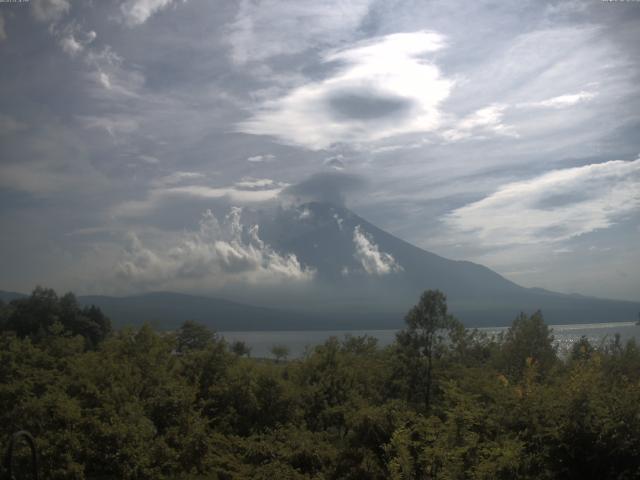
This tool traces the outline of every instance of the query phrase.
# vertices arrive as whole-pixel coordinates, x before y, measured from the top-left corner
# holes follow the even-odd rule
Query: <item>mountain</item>
[[[11,302],[13,300],[22,298],[26,297],[26,295],[22,293],[7,291],[1,291],[0,289],[0,301],[7,303]]]
[[[148,321],[162,328],[174,329],[186,320],[200,321],[219,331],[248,330],[330,330],[401,328],[405,314],[425,289],[440,289],[447,295],[450,311],[468,326],[508,326],[520,312],[531,313],[540,309],[548,324],[590,323],[635,321],[640,310],[640,303],[561,294],[538,288],[523,288],[486,267],[467,261],[453,261],[416,247],[378,228],[344,207],[323,203],[309,203],[301,206],[270,211],[243,210],[242,221],[243,225],[258,225],[260,239],[282,254],[295,254],[300,263],[315,272],[314,279],[309,283],[262,286],[231,286],[216,292],[217,298],[162,292],[122,297],[79,296],[80,304],[97,304],[117,325],[138,324]],[[22,294],[0,292],[0,297],[8,301]]]
[[[279,297],[272,292],[260,303],[281,304],[295,304],[299,308],[331,315],[339,315],[351,309],[359,320],[369,318],[377,324],[393,322],[397,326],[409,307],[415,304],[420,293],[427,289],[439,289],[446,293],[450,310],[466,324],[476,326],[508,325],[519,312],[542,310],[548,323],[592,323],[635,320],[640,309],[640,302],[628,302],[562,294],[538,288],[525,288],[512,282],[486,267],[467,261],[453,261],[414,246],[378,228],[344,207],[322,203],[309,203],[293,209],[283,209],[271,217],[266,213],[252,220],[259,222],[261,238],[281,252],[293,252],[302,263],[316,269],[316,280],[308,296],[295,299]],[[366,238],[365,246],[378,252],[380,258],[392,259],[396,268],[390,268],[385,271],[365,268],[357,244]]]
[[[122,297],[102,296],[95,295],[77,297],[81,305],[97,305],[113,321],[115,326],[138,325],[147,322],[161,329],[175,329],[187,320],[197,321],[206,325],[217,331],[270,330],[302,330],[307,325],[317,325],[321,319],[312,315],[297,314],[293,312],[254,306],[222,299],[167,292],[155,292],[145,294]]]

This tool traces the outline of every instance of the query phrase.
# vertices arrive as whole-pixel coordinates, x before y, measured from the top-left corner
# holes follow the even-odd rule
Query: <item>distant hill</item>
[[[217,331],[252,330],[300,330],[317,328],[321,319],[311,315],[254,306],[221,299],[167,292],[156,292],[139,295],[122,297],[100,296],[79,296],[79,302],[84,305],[95,305],[101,308],[104,313],[111,318],[116,326],[137,325],[147,322],[161,329],[173,329],[178,327],[186,320],[193,320],[204,324]]]
[[[0,290],[0,300],[6,303],[7,303],[13,300],[26,297],[28,295],[21,293]]]

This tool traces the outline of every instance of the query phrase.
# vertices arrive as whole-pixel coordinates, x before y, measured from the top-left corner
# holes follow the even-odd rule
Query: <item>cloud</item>
[[[71,7],[69,0],[31,0],[31,12],[35,19],[42,22],[50,22],[59,20],[60,18],[68,13]]]
[[[392,255],[384,252],[380,251],[378,246],[362,229],[359,225],[354,228],[353,239],[355,250],[354,257],[362,266],[367,273],[371,275],[385,275],[402,271],[403,269],[396,261]]]
[[[115,96],[134,98],[139,96],[139,91],[144,86],[145,80],[144,76],[140,72],[130,69],[125,69],[123,58],[114,51],[109,45],[100,50],[89,50],[84,57],[85,63],[90,67],[91,71],[89,77],[100,87],[95,93],[102,98],[106,96],[111,99]]]
[[[64,52],[70,55],[74,56],[83,50],[84,47],[76,40],[72,33],[62,38],[60,42],[62,48]]]
[[[131,27],[140,25],[144,23],[154,14],[164,9],[173,4],[175,0],[127,0],[121,5],[120,9],[126,24]]]
[[[157,187],[161,187],[179,184],[185,182],[189,182],[194,180],[206,178],[203,174],[197,172],[177,171],[153,181],[152,184]]]
[[[4,131],[7,135],[1,135],[3,151],[0,161],[0,190],[19,191],[30,194],[37,198],[44,198],[52,195],[69,198],[89,192],[95,194],[105,187],[106,176],[87,159],[86,152],[77,132],[56,121],[46,122],[39,118],[30,118],[29,126],[11,117],[0,115],[0,132]],[[28,136],[27,140],[22,138],[23,134],[15,134],[25,129]]]
[[[60,170],[57,165],[53,166],[45,162],[31,162],[27,163],[15,163],[0,165],[0,186],[4,189],[21,191],[30,193],[37,196],[48,195],[54,193],[65,192],[76,188],[76,178],[72,178]]]
[[[95,31],[83,32],[76,27],[70,26],[65,29],[60,40],[60,44],[64,52],[71,56],[75,56],[84,51],[85,47],[90,44],[96,39],[97,35]]]
[[[525,103],[518,105],[524,107],[558,108],[563,108],[575,105],[595,98],[596,94],[592,92],[585,91],[581,91],[575,94],[567,94],[554,97],[542,101]]]
[[[508,125],[503,122],[504,113],[510,108],[550,108],[559,109],[569,107],[593,99],[597,94],[586,91],[581,91],[575,94],[566,94],[535,102],[525,102],[510,106],[505,104],[493,104],[478,110],[456,122],[452,128],[442,131],[441,136],[448,141],[456,141],[473,137],[482,138],[488,134],[498,135],[519,138],[520,136],[512,125]]]
[[[526,181],[510,183],[502,186],[494,193],[483,199],[457,209],[444,217],[445,224],[456,233],[472,242],[480,242],[486,246],[498,246],[558,242],[610,227],[630,214],[640,209],[640,159],[633,161],[612,161],[573,168],[555,170]]]
[[[502,123],[502,119],[507,106],[498,104],[494,104],[478,110],[467,116],[455,124],[454,128],[449,129],[442,132],[442,137],[449,141],[455,141],[476,136],[482,136],[488,134],[496,134],[514,137],[518,137],[518,135],[511,126]]]
[[[276,0],[267,0],[257,1],[243,0],[240,4],[235,20],[229,27],[226,37],[231,47],[231,60],[240,65],[250,62],[263,61],[274,56],[298,53],[317,46],[332,46],[347,40],[357,28],[369,9],[370,0],[357,0],[346,2],[339,0],[331,0],[320,3],[312,0],[298,0],[294,2],[283,2]]]
[[[139,128],[139,124],[137,120],[124,115],[114,115],[112,116],[97,117],[95,116],[81,116],[77,117],[84,128],[91,129],[105,130],[110,136],[115,137],[121,134],[131,134]]]
[[[97,39],[97,33],[93,30],[85,30],[81,23],[75,20],[62,24],[58,20],[64,11],[63,6],[68,4],[67,0],[50,0],[39,3],[50,5],[44,9],[40,7],[34,10],[35,14],[37,18],[50,20],[49,32],[57,41],[64,52],[73,58],[83,53],[81,58],[90,71],[88,76],[98,87],[98,96],[104,98],[106,92],[111,101],[116,96],[137,97],[139,91],[144,84],[145,79],[137,70],[125,70],[123,58],[114,51],[111,46],[106,45],[100,50],[93,48],[87,48]],[[57,5],[57,10],[51,5]]]
[[[254,163],[267,162],[275,159],[275,156],[271,154],[266,154],[264,155],[257,155],[248,157],[246,161]]]
[[[151,155],[143,154],[136,157],[140,160],[145,163],[150,164],[157,164],[161,161],[156,157],[155,157]]]
[[[486,55],[473,54],[452,66],[443,60],[443,68],[455,73],[456,85],[445,105],[449,113],[455,112],[460,118],[488,106],[502,106],[499,122],[518,134],[517,141],[509,141],[509,137],[499,134],[493,143],[485,142],[484,158],[502,158],[512,166],[516,161],[513,152],[526,153],[532,156],[585,157],[592,154],[594,145],[602,141],[616,129],[629,128],[639,117],[621,104],[637,101],[635,75],[637,67],[623,48],[596,22],[566,24],[562,23],[516,33],[500,34],[500,41],[484,45]],[[448,133],[465,138],[496,136],[494,131],[479,132],[457,131],[454,124]],[[452,34],[457,43],[445,52],[460,56],[461,40]],[[505,147],[509,144],[512,154],[507,154]],[[609,120],[602,124],[603,116]],[[495,151],[487,151],[495,146]]]
[[[112,210],[112,214],[117,217],[129,218],[142,217],[174,200],[187,198],[196,199],[227,199],[230,203],[241,204],[261,203],[276,200],[288,184],[278,183],[268,179],[244,179],[231,186],[223,187],[212,187],[204,185],[191,185],[169,186],[168,181],[175,183],[195,178],[191,172],[180,172],[176,175],[167,177],[153,183],[156,187],[150,190],[145,199],[129,201],[119,204]]]
[[[341,171],[345,169],[344,157],[340,154],[334,156],[326,158],[323,163],[326,166],[338,171]]]
[[[288,185],[280,183],[275,182],[271,179],[258,179],[250,177],[245,177],[240,181],[235,183],[235,187],[237,188],[249,190],[256,190],[273,189],[282,188]]]
[[[90,165],[80,162],[76,159],[64,159],[50,158],[25,161],[17,163],[10,163],[0,164],[0,189],[14,190],[29,193],[37,197],[46,197],[54,194],[67,195],[71,192],[75,194],[94,193],[103,189],[108,184],[107,179]]]
[[[273,136],[284,143],[302,146],[314,150],[324,149],[338,143],[358,144],[371,142],[402,134],[434,131],[441,125],[440,103],[449,96],[453,82],[442,77],[437,66],[425,59],[425,54],[436,52],[444,47],[444,37],[434,32],[421,31],[417,32],[393,34],[371,40],[323,55],[323,60],[340,66],[326,79],[297,87],[282,97],[267,101],[247,120],[238,124],[238,129],[244,133]]]
[[[247,203],[262,202],[276,199],[281,192],[283,188],[279,186],[265,189],[247,189],[236,186],[230,187],[215,188],[203,186],[187,186],[183,187],[177,187],[164,190],[161,193],[168,196],[176,195],[177,196],[188,196],[204,198],[220,198],[227,197],[234,202]]]
[[[117,276],[121,279],[146,288],[172,287],[184,280],[196,282],[201,287],[218,287],[228,283],[273,283],[287,281],[310,281],[315,273],[313,269],[302,266],[294,254],[280,254],[260,239],[258,225],[246,226],[241,223],[241,209],[233,206],[221,224],[209,209],[203,214],[198,230],[185,233],[173,243],[156,248],[145,246],[135,234],[131,233],[128,237],[128,243],[116,268]]]
[[[0,113],[0,135],[6,135],[15,133],[26,129],[27,125],[17,120],[11,116],[4,114]]]
[[[347,196],[358,191],[364,187],[366,183],[363,178],[355,175],[335,172],[324,172],[315,174],[299,183],[288,187],[283,192],[284,195],[291,197],[300,202],[308,202],[313,201],[327,203],[331,203],[340,205],[344,204]]]

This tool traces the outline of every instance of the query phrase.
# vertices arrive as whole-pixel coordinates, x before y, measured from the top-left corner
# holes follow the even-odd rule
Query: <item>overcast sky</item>
[[[185,235],[200,233],[213,214],[222,218],[231,207],[260,208],[285,201],[281,191],[312,183],[317,198],[334,199],[390,233],[445,257],[480,262],[521,285],[640,301],[640,2],[580,1],[314,1],[112,0],[108,1],[34,0],[0,5],[0,289],[28,291],[37,283],[83,293],[133,292],[122,272],[132,251],[161,256],[164,249],[140,250],[141,242],[185,248]],[[265,251],[279,262],[290,262],[285,252]]]

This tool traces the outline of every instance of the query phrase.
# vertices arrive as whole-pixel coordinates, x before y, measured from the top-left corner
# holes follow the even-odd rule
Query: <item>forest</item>
[[[113,331],[109,321],[97,307],[80,307],[73,294],[58,296],[53,290],[37,287],[29,297],[0,305],[0,452],[5,453],[11,434],[24,428],[36,438],[41,479],[414,479],[640,479],[640,350],[633,339],[624,345],[617,336],[594,346],[583,338],[566,354],[559,354],[541,312],[519,315],[504,334],[491,337],[466,328],[448,313],[445,294],[427,290],[406,314],[405,325],[393,345],[381,349],[371,337],[332,338],[300,358],[286,359],[286,351],[274,349],[274,359],[252,358],[246,344],[230,344],[203,326],[190,321],[174,332],[155,331],[150,325]],[[24,446],[16,451],[16,468],[28,469],[28,450]]]

